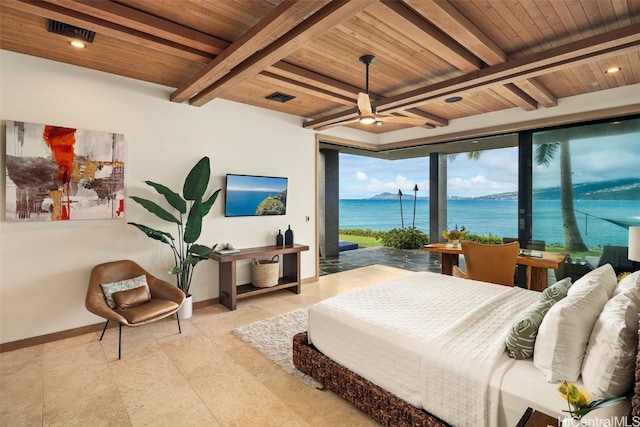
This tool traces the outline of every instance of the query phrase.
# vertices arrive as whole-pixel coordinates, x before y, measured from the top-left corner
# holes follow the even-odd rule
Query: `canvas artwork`
[[[16,121],[6,121],[6,221],[13,222],[97,219],[111,219],[124,218],[124,135],[119,134]]]

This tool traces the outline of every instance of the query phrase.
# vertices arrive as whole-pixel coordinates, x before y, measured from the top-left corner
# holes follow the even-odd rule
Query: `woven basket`
[[[254,257],[251,262],[252,282],[253,286],[262,288],[271,287],[277,285],[279,280],[279,256],[275,254],[271,260],[258,260]]]

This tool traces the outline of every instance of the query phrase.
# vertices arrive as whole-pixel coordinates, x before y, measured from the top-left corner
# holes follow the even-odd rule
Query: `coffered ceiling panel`
[[[640,83],[640,1],[634,0],[350,0],[192,0],[170,1],[144,0],[3,0],[0,4],[0,48],[164,85],[175,89],[166,102],[186,102],[196,108],[221,98],[304,117],[304,127],[319,130],[339,124],[377,133],[417,126],[429,129],[448,125],[450,120],[513,108],[529,111],[556,106],[562,98]],[[48,19],[95,32],[94,40],[81,50],[68,46],[75,33],[57,34],[47,31]],[[290,101],[282,102],[265,99],[274,92],[294,96]],[[356,120],[369,114],[375,124],[363,125]],[[368,97],[361,98],[362,112],[357,107],[358,93],[368,90]],[[370,55],[368,80],[363,55]],[[612,65],[621,68],[618,73],[605,73]],[[456,103],[444,102],[453,96],[462,98]]]

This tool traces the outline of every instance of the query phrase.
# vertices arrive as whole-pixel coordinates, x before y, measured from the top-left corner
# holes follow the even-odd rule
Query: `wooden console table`
[[[242,249],[236,253],[228,254],[212,253],[210,258],[219,262],[219,299],[221,304],[231,310],[235,310],[237,300],[251,296],[279,290],[286,289],[297,294],[301,293],[300,262],[300,252],[310,249],[305,245],[295,244],[291,246],[270,246]],[[238,286],[236,282],[236,261],[262,257],[272,257],[276,255],[281,255],[283,266],[283,275],[276,286],[264,288],[255,287],[251,283]]]

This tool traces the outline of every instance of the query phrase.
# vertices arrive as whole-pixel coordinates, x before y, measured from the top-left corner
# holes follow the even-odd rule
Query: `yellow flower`
[[[563,412],[568,412],[574,419],[579,419],[591,411],[599,408],[604,407],[624,399],[624,397],[617,397],[601,399],[593,401],[590,395],[586,392],[580,389],[573,384],[565,381],[557,388],[562,397],[568,402],[569,410],[563,410]]]
[[[458,226],[456,225],[454,229],[450,230],[444,230],[442,233],[442,237],[447,240],[458,240],[462,239],[465,235],[466,234],[466,230],[465,226],[462,226],[458,231]]]

